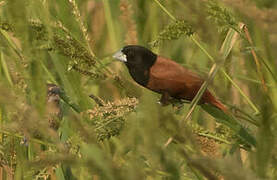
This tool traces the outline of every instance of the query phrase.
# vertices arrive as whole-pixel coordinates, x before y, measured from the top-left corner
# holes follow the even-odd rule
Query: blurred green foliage
[[[277,68],[277,51],[277,5],[275,0],[243,0],[225,1],[177,0],[169,1],[147,0],[68,0],[64,1],[46,0],[0,0],[0,175],[0,179],[149,179],[277,179],[277,173],[277,132],[277,84],[276,80]],[[165,57],[170,57],[191,70],[199,73],[204,79],[213,65],[220,65],[220,69],[207,85],[221,101],[228,106],[231,114],[225,114],[208,105],[203,105],[192,108],[185,102],[164,107],[158,104],[159,95],[143,88],[134,83],[124,65],[113,60],[111,55],[126,44],[139,44],[147,47],[156,46],[152,50]],[[247,27],[253,43],[249,42],[245,33],[238,25],[243,23]],[[235,30],[233,36],[227,36],[230,29]],[[261,79],[265,80],[267,88],[263,88]],[[254,114],[253,107],[259,109],[259,114]],[[193,113],[184,121],[190,109]],[[254,60],[259,60],[260,68]],[[256,57],[252,57],[255,50]]]

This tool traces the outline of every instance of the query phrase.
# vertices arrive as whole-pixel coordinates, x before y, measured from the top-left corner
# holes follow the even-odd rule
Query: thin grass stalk
[[[2,68],[4,72],[4,74],[8,82],[12,87],[13,85],[13,84],[9,71],[5,58],[3,52],[0,52],[0,59]]]
[[[59,84],[58,83],[55,79],[53,75],[51,73],[43,63],[41,60],[41,64],[42,68],[50,79],[51,82],[55,84]]]
[[[172,20],[176,21],[177,19],[164,7],[158,0],[154,0],[160,7]]]
[[[0,107],[0,126],[3,126],[4,121],[3,118],[3,107]],[[4,133],[0,133],[0,143],[4,143],[3,142]]]
[[[254,110],[256,112],[253,114],[258,115],[260,112],[256,106],[254,104],[242,90],[232,79],[222,68],[221,71],[232,84],[240,93],[245,99],[248,103]]]
[[[17,46],[10,38],[7,32],[1,29],[0,28],[0,32],[7,41],[10,46],[15,52],[22,60],[24,59],[22,54],[21,51]]]
[[[215,140],[228,145],[232,145],[233,144],[225,139],[215,136],[211,135],[212,134],[200,133],[196,133],[200,136],[207,137]]]
[[[262,73],[261,68],[260,62],[254,49],[252,47],[251,49],[251,53],[255,62],[257,70],[259,77],[261,80],[264,91],[267,92],[268,89],[265,83],[265,81]],[[249,32],[247,26],[243,24],[243,30],[248,41],[251,46],[255,45],[254,44],[251,37]]]
[[[257,55],[268,71],[271,75],[274,80],[275,80],[276,83],[277,81],[277,76],[272,70],[263,57],[261,57],[258,53]]]
[[[243,75],[235,75],[233,76],[239,79],[247,81],[253,83],[261,85],[263,83],[261,81],[254,79],[242,76]],[[272,88],[277,88],[277,86],[272,84],[266,83],[266,86]]]
[[[72,10],[74,17],[75,17],[77,22],[78,22],[80,30],[81,30],[83,38],[84,38],[88,49],[90,53],[94,58],[95,56],[95,55],[92,50],[89,44],[90,40],[90,36],[89,38],[87,27],[84,24],[81,18],[81,15],[75,0],[68,0],[71,6],[73,11]]]
[[[244,76],[237,74],[235,74],[231,76],[233,76],[233,77],[243,80],[257,84],[262,85],[262,82],[259,80],[253,79],[248,77],[244,77]],[[207,68],[198,68],[198,69],[200,73],[204,73],[207,74],[208,72]],[[189,64],[185,63],[180,64],[187,68],[193,69],[194,67]],[[277,88],[277,86],[273,84],[265,83],[267,87],[273,88]],[[260,57],[259,57],[260,59],[262,58]],[[263,61],[262,59],[261,61]]]
[[[209,84],[215,76],[219,68],[219,65],[215,63],[212,67],[209,73],[208,78],[202,85],[200,89],[198,91],[196,95],[191,102],[189,108],[189,110],[186,116],[182,121],[181,124],[182,124],[190,117],[196,106],[202,97],[207,88]]]
[[[103,3],[105,11],[105,16],[107,24],[109,36],[111,39],[110,46],[112,49],[116,48],[117,41],[116,38],[117,37],[114,26],[114,22],[112,18],[110,4],[111,1],[105,0],[103,0]]]
[[[17,138],[21,140],[24,140],[26,137],[22,135],[14,133],[15,132],[11,132],[4,130],[1,128],[0,131],[0,133],[5,134],[5,135]],[[52,147],[56,147],[56,144],[48,143],[50,142],[45,142],[41,140],[34,138],[28,138],[29,143],[30,142],[34,142],[35,143],[44,145]]]

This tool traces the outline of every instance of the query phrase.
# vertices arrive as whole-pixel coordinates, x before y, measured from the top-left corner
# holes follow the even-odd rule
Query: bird
[[[174,61],[168,58],[163,57],[156,54],[150,50],[145,47],[138,45],[129,45],[125,46],[113,55],[113,58],[123,62],[127,66],[129,73],[135,82],[144,87],[157,93],[161,94],[160,103],[165,106],[170,104],[172,99],[192,101],[193,100],[204,81],[197,73],[193,72]],[[198,104],[202,104],[206,103],[211,105],[223,111],[223,112],[227,112],[227,108],[218,100],[215,97],[211,92],[207,89],[204,93]]]

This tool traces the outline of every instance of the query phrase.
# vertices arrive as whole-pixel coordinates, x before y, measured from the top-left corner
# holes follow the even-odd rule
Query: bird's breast
[[[139,84],[145,87],[146,87],[147,83],[148,85],[149,79],[149,70],[140,68],[129,68],[129,72],[133,79]]]

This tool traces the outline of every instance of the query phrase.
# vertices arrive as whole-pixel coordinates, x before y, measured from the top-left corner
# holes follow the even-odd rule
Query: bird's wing
[[[185,68],[179,64],[171,60],[165,58],[159,57],[156,62],[151,68],[150,70],[150,74],[151,76],[156,78],[156,79],[172,81],[180,82],[199,83],[204,81],[195,73]]]
[[[203,81],[197,74],[186,69],[177,63],[171,60],[159,57],[155,63],[151,68],[149,74],[149,81],[147,85],[148,88],[154,91],[159,92],[167,92],[172,96],[178,96],[182,97],[186,99],[191,99],[196,94],[203,82]]]

